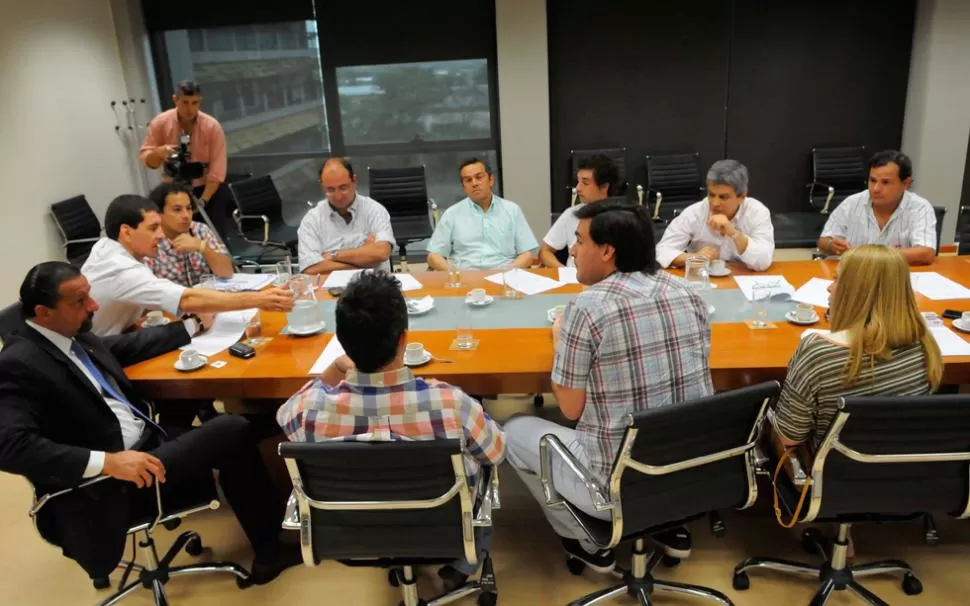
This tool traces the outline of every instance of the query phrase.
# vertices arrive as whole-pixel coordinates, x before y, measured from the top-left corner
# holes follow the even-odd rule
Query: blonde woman
[[[907,261],[897,250],[881,245],[868,244],[851,249],[842,256],[835,282],[830,287],[830,334],[811,333],[801,340],[789,363],[788,374],[779,399],[775,419],[775,429],[787,445],[804,443],[819,444],[836,414],[839,397],[874,395],[918,396],[936,391],[942,377],[943,365],[939,348],[920,314],[911,285]]]

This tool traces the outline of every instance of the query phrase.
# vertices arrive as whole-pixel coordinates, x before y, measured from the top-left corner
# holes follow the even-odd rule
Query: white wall
[[[84,192],[100,219],[113,196],[134,190],[133,171],[124,144],[115,130],[116,119],[109,105],[111,99],[124,99],[126,91],[109,0],[32,0],[5,3],[0,26],[0,133],[0,208],[3,224],[0,240],[0,305],[14,300],[26,270],[39,261],[64,258],[60,239],[48,214],[48,204]]]
[[[968,134],[970,130],[970,3],[966,0],[920,0],[918,4],[901,150],[911,156],[914,166],[914,189],[935,205],[947,207],[942,243],[953,243],[966,158]]]
[[[521,206],[537,239],[541,240],[550,226],[551,198],[547,24],[545,0],[496,0],[497,63],[501,136],[503,195]]]

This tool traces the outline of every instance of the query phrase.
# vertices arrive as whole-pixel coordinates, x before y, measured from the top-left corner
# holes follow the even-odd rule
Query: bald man
[[[389,260],[395,242],[388,211],[377,201],[357,193],[357,180],[350,162],[342,158],[330,158],[323,164],[320,177],[321,185],[326,197],[304,216],[298,232],[298,253],[300,270],[307,274],[317,274],[340,270],[368,268],[391,269]]]

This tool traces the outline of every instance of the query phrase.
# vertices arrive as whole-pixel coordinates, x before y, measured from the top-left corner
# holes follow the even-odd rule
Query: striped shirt
[[[375,200],[358,193],[348,209],[351,219],[349,223],[336,211],[330,205],[326,199],[322,200],[303,217],[298,232],[298,251],[299,267],[301,271],[322,261],[325,254],[343,249],[357,248],[366,243],[370,234],[374,234],[376,242],[387,242],[393,248],[396,244],[389,214],[385,207]],[[377,267],[386,271],[391,271],[390,261],[384,261]]]
[[[892,248],[901,248],[926,247],[936,250],[936,218],[932,205],[925,199],[909,191],[905,192],[899,205],[881,231],[873,211],[868,190],[848,197],[832,212],[820,236],[846,239],[851,247],[867,244],[882,244]]]
[[[585,406],[577,426],[578,437],[590,461],[590,472],[604,486],[627,425],[626,415],[662,406],[689,401],[713,394],[713,387],[708,362],[711,340],[706,306],[698,293],[679,278],[658,270],[653,276],[642,273],[615,273],[587,289],[568,304],[564,314],[551,380],[564,388],[586,390]]]
[[[171,241],[167,239],[160,240],[155,258],[146,258],[142,261],[150,268],[157,277],[166,279],[184,286],[194,286],[201,283],[203,274],[212,274],[212,270],[205,258],[204,254],[196,251],[184,254],[177,253]],[[216,253],[222,255],[228,255],[228,250],[207,225],[199,222],[192,222],[188,234],[193,237],[205,242],[207,247]]]
[[[487,415],[480,404],[460,389],[441,382],[414,377],[408,367],[383,373],[348,372],[345,380],[332,387],[325,384],[318,378],[309,382],[277,410],[276,420],[292,442],[314,442],[330,440],[365,441],[385,441],[455,439],[461,440],[466,453],[466,469],[471,485],[475,487],[480,464],[498,464],[504,458],[505,448],[504,435],[498,424]]]
[[[870,365],[864,360],[856,379],[852,386],[843,386],[843,378],[850,353],[845,332],[828,335],[809,333],[802,339],[789,362],[788,373],[777,405],[775,428],[782,437],[792,442],[801,443],[813,437],[816,445],[820,443],[837,413],[838,399],[844,397],[877,395],[890,396],[914,396],[930,394],[925,353],[920,342],[893,350],[891,359]]]

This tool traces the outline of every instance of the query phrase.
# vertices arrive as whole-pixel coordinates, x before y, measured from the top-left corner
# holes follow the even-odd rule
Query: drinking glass
[[[752,299],[751,303],[754,316],[752,323],[754,327],[762,328],[767,326],[768,309],[773,288],[769,285],[761,284],[755,284],[752,289]]]
[[[524,271],[514,267],[509,266],[502,268],[503,286],[503,298],[508,299],[520,299],[523,295],[521,291],[517,290],[513,287],[514,279],[519,271]]]
[[[456,336],[455,343],[456,348],[464,350],[471,349],[474,344],[472,318],[471,310],[468,306],[462,305],[458,311]]]
[[[261,335],[261,320],[260,313],[258,312],[246,323],[245,332],[246,342],[251,346],[256,346],[265,342]]]
[[[448,258],[448,275],[447,288],[459,288],[462,286],[461,275],[461,261],[453,258]]]
[[[283,286],[287,284],[292,277],[292,260],[288,255],[284,260],[277,263],[276,266],[276,276],[275,284],[278,286]]]

